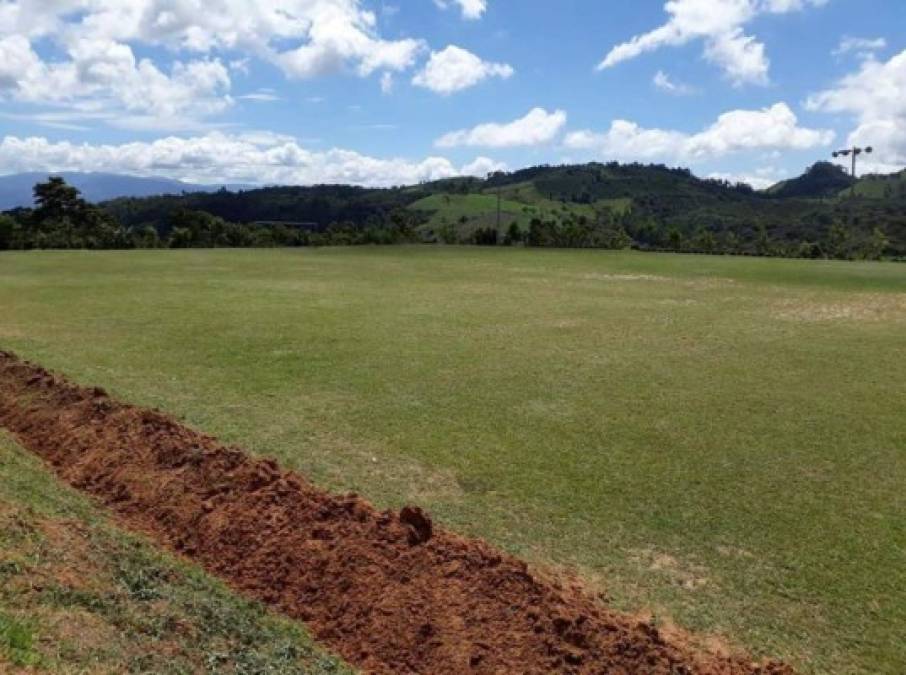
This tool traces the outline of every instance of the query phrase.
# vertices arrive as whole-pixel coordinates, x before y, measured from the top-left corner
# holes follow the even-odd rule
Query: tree
[[[755,246],[756,252],[759,256],[769,256],[772,252],[771,242],[766,228],[763,224],[759,224],[757,231]]]
[[[843,259],[848,257],[850,242],[850,235],[847,229],[839,222],[835,222],[828,231],[826,250],[831,257]]]
[[[712,232],[704,228],[700,228],[695,235],[694,246],[697,249],[702,252],[709,253],[714,253],[716,246],[716,241]]]
[[[881,258],[889,244],[889,240],[883,230],[878,227],[875,227],[869,240],[866,249],[866,258],[873,260],[877,260]]]
[[[492,227],[485,228],[478,228],[473,234],[472,239],[474,244],[482,246],[496,246],[498,242],[498,231]]]
[[[527,245],[534,247],[556,246],[559,240],[559,229],[556,221],[543,221],[538,217],[531,219],[528,235],[525,241]]]
[[[512,246],[522,241],[523,234],[517,223],[513,221],[510,225],[504,238],[504,244],[507,246]]]
[[[623,227],[621,226],[611,232],[608,248],[618,250],[626,249],[631,247],[633,243],[632,239]]]
[[[723,248],[725,253],[738,253],[741,247],[739,237],[734,231],[730,230],[723,236]]]
[[[818,259],[824,257],[824,253],[819,244],[811,242],[800,242],[797,252],[797,257],[805,258]]]
[[[191,247],[193,243],[192,238],[192,233],[188,228],[176,227],[170,232],[169,247],[174,249]]]
[[[86,202],[81,198],[79,190],[74,187],[68,185],[62,177],[50,177],[47,182],[36,184],[33,189],[34,199],[36,208],[33,214],[36,221],[55,220],[59,221],[66,217],[71,216],[85,208]]]
[[[448,222],[444,219],[441,223],[437,231],[440,241],[445,244],[457,244],[459,239],[457,228],[452,224]]]
[[[668,236],[668,240],[670,248],[674,251],[678,251],[682,250],[683,243],[683,239],[682,234],[678,229],[674,227],[669,230]]]
[[[0,214],[0,250],[5,250],[18,248],[18,235],[19,227],[17,222],[12,218],[5,214]]]
[[[47,182],[35,184],[33,191],[36,206],[27,220],[29,231],[25,234],[29,244],[41,248],[118,248],[132,246],[132,240],[112,216],[82,199],[78,190],[68,184],[61,177],[50,177]]]
[[[134,245],[137,248],[158,248],[160,245],[160,238],[156,228],[150,225],[146,225],[133,233]]]

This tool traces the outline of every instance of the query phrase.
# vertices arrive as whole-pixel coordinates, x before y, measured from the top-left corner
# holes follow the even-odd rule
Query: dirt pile
[[[466,539],[433,526],[429,517],[417,508],[380,512],[356,495],[331,496],[269,460],[258,460],[183,426],[159,412],[117,403],[99,389],[80,388],[6,352],[0,352],[0,423],[14,433],[24,446],[43,457],[64,480],[100,498],[125,523],[202,565],[240,591],[307,623],[317,638],[364,671],[383,673],[791,673],[790,668],[777,663],[754,664],[745,658],[712,655],[660,634],[654,626],[612,611],[577,588],[539,579],[521,562],[480,541]]]

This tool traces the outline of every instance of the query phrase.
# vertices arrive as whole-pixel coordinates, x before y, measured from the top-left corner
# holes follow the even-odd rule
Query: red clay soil
[[[356,495],[337,496],[326,493],[269,460],[259,460],[186,427],[159,412],[118,403],[99,389],[82,388],[5,352],[0,352],[0,422],[26,447],[40,456],[67,482],[99,498],[124,524],[203,566],[242,593],[306,623],[316,638],[363,671],[379,673],[753,673],[788,674],[793,670],[778,662],[757,664],[744,657],[712,654],[693,647],[689,641],[664,635],[654,626],[615,612],[574,585],[543,579],[529,571],[526,564],[478,540],[467,539],[435,527],[419,508],[380,512]]]

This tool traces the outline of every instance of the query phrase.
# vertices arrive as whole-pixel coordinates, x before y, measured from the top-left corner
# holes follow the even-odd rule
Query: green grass
[[[600,200],[594,205],[588,204],[564,203],[546,198],[539,194],[532,183],[520,183],[501,188],[501,230],[505,231],[511,223],[516,223],[522,231],[527,231],[533,217],[545,220],[561,220],[568,215],[575,217],[584,216],[593,220],[596,216],[596,207],[622,214],[631,207],[631,199],[618,199]],[[435,194],[413,203],[409,209],[431,212],[431,216],[422,229],[436,234],[445,226],[453,226],[462,239],[467,239],[477,229],[497,226],[497,189],[481,193],[459,194]]]
[[[269,614],[259,604],[243,601],[199,570],[156,551],[152,545],[118,530],[85,498],[54,480],[37,459],[15,445],[6,435],[0,434],[0,671],[7,672],[7,666],[54,672],[87,673],[291,673],[321,675],[351,672],[314,645],[300,626]]]
[[[356,489],[384,507],[417,500],[450,527],[492,540],[532,560],[573,566],[627,610],[647,607],[692,629],[719,633],[759,653],[785,657],[807,672],[901,672],[906,656],[906,374],[906,271],[903,265],[660,255],[617,252],[410,247],[381,249],[3,254],[0,258],[0,345],[128,400],[165,409],[224,439],[278,458],[333,489]]]
[[[409,208],[433,213],[423,228],[436,232],[445,225],[456,226],[461,236],[467,236],[480,227],[494,226],[496,222],[497,206],[497,195],[476,194],[436,194],[413,203]],[[501,219],[504,224],[515,222],[525,229],[531,219],[538,211],[536,207],[510,200],[501,199]],[[461,224],[463,218],[466,222]]]
[[[539,191],[534,182],[529,181],[521,183],[510,184],[499,189],[503,199],[536,206],[542,218],[554,217],[558,213],[562,213],[565,209],[577,216],[584,215],[590,218],[595,218],[596,207],[608,209],[621,215],[630,209],[632,205],[632,199],[628,197],[596,200],[593,205],[573,202],[564,203],[555,199],[551,199],[551,195],[544,196]],[[485,194],[496,196],[498,188],[485,189]]]
[[[40,661],[40,656],[34,647],[34,630],[32,626],[14,618],[0,610],[0,658],[4,658],[14,666],[23,667],[37,665]]]
[[[867,176],[860,179],[855,187],[855,194],[862,197],[878,199],[887,198],[906,194],[906,170],[897,174],[876,176]],[[840,197],[844,198],[852,194],[852,190],[847,189],[841,192]]]

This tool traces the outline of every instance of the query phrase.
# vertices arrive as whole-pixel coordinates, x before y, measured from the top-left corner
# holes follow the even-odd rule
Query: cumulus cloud
[[[856,121],[856,128],[849,134],[848,143],[863,146],[872,145],[876,152],[865,159],[864,165],[871,170],[886,172],[902,169],[906,163],[906,49],[887,61],[879,61],[872,57],[862,62],[858,70],[844,77],[832,87],[809,97],[806,102],[806,107],[811,110],[851,115]]]
[[[218,59],[175,62],[169,72],[164,72],[148,59],[136,59],[129,45],[103,40],[80,39],[69,46],[70,61],[46,63],[37,56],[24,36],[15,35],[0,39],[0,97],[5,95],[22,102],[68,106],[83,111],[120,109],[125,119],[150,116],[160,120],[176,120],[186,117],[204,117],[224,111],[234,103],[229,95],[231,82],[228,70]]]
[[[447,148],[465,146],[478,146],[499,148],[540,145],[552,141],[566,125],[567,115],[562,109],[551,112],[539,107],[530,111],[526,116],[508,123],[489,123],[481,124],[471,129],[466,129],[450,132],[442,136],[435,142],[435,146]]]
[[[743,27],[760,14],[769,13],[780,14],[804,9],[808,5],[823,5],[828,0],[668,0],[664,7],[669,17],[667,22],[654,30],[634,37],[624,43],[614,46],[599,64],[598,69],[603,70],[666,46],[681,46],[696,40],[704,40],[704,57],[721,68],[734,85],[751,84],[768,84],[770,64],[763,44],[753,37],[745,34]]]
[[[447,95],[471,87],[488,78],[495,77],[507,79],[514,74],[513,68],[507,64],[486,62],[471,52],[451,44],[442,51],[433,52],[423,70],[416,74],[412,81],[414,85],[426,88],[440,94]]]
[[[30,37],[58,36],[63,42],[83,38],[158,45],[200,53],[209,53],[216,50],[235,50],[269,58],[295,76],[308,76],[328,72],[346,64],[352,65],[357,71],[368,74],[381,67],[395,69],[409,66],[421,45],[420,41],[408,39],[386,40],[377,35],[375,14],[364,8],[362,0],[210,0],[201,4],[194,0],[11,0],[0,20],[0,30]]]
[[[149,142],[136,142],[115,145],[61,142],[53,142],[41,137],[21,138],[9,135],[0,140],[0,174],[30,171],[94,171],[161,176],[201,183],[299,184],[342,183],[377,187],[416,183],[461,175],[483,175],[504,166],[484,157],[458,168],[444,157],[433,156],[417,161],[401,158],[375,158],[349,150],[336,148],[321,152],[313,152],[303,147],[295,138],[266,132],[231,134],[216,131],[197,137],[169,137]]]
[[[376,15],[365,8],[363,0],[209,0],[201,4],[195,0],[6,0],[0,3],[0,95],[29,103],[92,107],[120,108],[135,119],[152,118],[155,127],[185,126],[187,119],[200,119],[223,111],[231,105],[229,69],[219,59],[228,55],[234,70],[244,71],[251,56],[275,64],[290,78],[307,78],[347,69],[363,78],[377,71],[398,72],[411,68],[425,48],[424,41],[412,38],[389,40],[379,36]],[[170,52],[190,55],[164,68],[150,58],[137,59],[134,47],[165,47]],[[66,58],[45,62],[34,49],[39,40],[52,42]]]
[[[693,162],[716,158],[743,151],[779,148],[806,149],[829,145],[835,139],[832,131],[806,128],[799,126],[797,117],[786,103],[779,103],[771,107],[759,110],[735,110],[720,115],[715,123],[699,133],[691,134],[673,130],[646,129],[631,121],[615,120],[608,131],[601,133],[585,130],[568,134],[564,144],[571,149],[592,150],[609,159],[638,160],[669,160]]]
[[[482,17],[487,8],[487,0],[435,0],[435,4],[444,10],[452,5],[458,5],[464,19],[472,20],[476,20]]]

